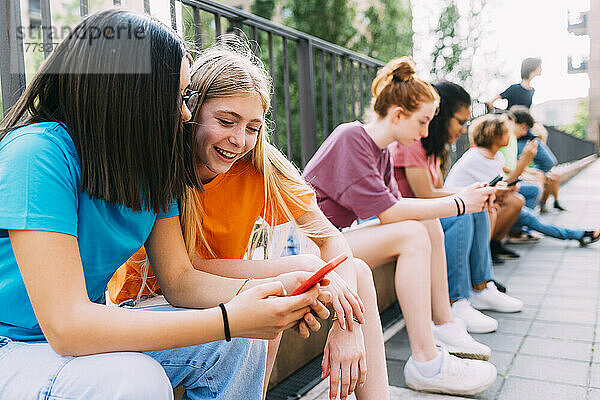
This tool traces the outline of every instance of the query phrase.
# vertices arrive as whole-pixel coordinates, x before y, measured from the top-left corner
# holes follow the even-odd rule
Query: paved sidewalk
[[[587,248],[580,248],[577,242],[543,238],[538,244],[511,246],[521,254],[521,259],[494,267],[496,278],[507,286],[508,293],[523,300],[525,305],[523,312],[512,314],[488,313],[500,322],[496,333],[472,335],[492,348],[491,360],[497,367],[499,374],[495,384],[475,399],[525,400],[529,399],[558,400],[600,400],[600,350],[594,350],[600,343],[600,330],[597,335],[600,312],[599,293],[600,287],[600,244],[594,244]],[[544,214],[541,218],[556,224],[590,229],[600,227],[600,161],[596,161],[562,187],[560,193],[560,202],[568,208],[568,212]],[[392,386],[392,399],[459,399],[455,397],[422,394],[407,389],[403,377],[403,367],[410,353],[405,328],[387,342],[386,349],[390,382]],[[305,400],[326,399],[321,385],[306,396]]]

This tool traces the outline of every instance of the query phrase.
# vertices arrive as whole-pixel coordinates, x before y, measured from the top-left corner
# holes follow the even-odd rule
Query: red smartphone
[[[307,280],[292,292],[289,296],[293,296],[301,294],[305,292],[319,282],[330,272],[338,266],[343,262],[349,258],[344,252],[330,261],[324,266],[316,272]]]

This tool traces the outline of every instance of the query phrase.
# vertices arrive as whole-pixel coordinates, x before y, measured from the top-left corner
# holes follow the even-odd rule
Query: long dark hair
[[[168,209],[173,199],[183,199],[186,186],[201,187],[194,171],[194,155],[193,134],[183,130],[181,110],[180,79],[181,63],[186,54],[184,42],[170,28],[153,18],[120,10],[110,10],[93,14],[83,19],[43,63],[27,88],[0,124],[0,140],[9,132],[19,127],[38,122],[57,121],[65,126],[73,140],[81,162],[81,191],[87,190],[90,196],[127,206],[137,211],[144,209],[158,213]]]
[[[462,107],[470,107],[471,103],[471,98],[464,88],[457,84],[447,81],[443,81],[433,84],[440,97],[440,104],[437,113],[429,124],[429,133],[427,137],[421,139],[422,144],[426,152],[427,157],[434,156],[436,160],[440,160],[442,171],[446,167],[448,155],[449,126],[450,120]]]

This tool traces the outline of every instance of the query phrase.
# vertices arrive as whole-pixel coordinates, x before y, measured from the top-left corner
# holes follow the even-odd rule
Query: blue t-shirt
[[[31,230],[57,232],[75,236],[78,242],[88,296],[92,302],[99,302],[102,298],[107,283],[117,268],[144,244],[157,218],[164,218],[179,215],[175,202],[168,213],[160,216],[148,211],[134,211],[130,208],[90,197],[87,191],[80,192],[81,167],[78,155],[72,139],[63,125],[55,122],[43,122],[29,125],[12,131],[0,141],[0,335],[19,341],[46,341],[33,312],[8,236],[8,230]]]
[[[508,109],[514,105],[522,105],[530,109],[532,102],[532,98],[535,92],[534,88],[526,89],[519,83],[511,85],[504,92],[500,93],[500,97],[508,101]]]

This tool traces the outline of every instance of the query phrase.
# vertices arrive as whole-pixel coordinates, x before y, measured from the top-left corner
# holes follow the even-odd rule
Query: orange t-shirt
[[[277,225],[288,222],[282,210],[277,210],[273,213],[269,210],[265,210],[265,196],[263,175],[246,160],[240,160],[234,164],[227,173],[218,175],[210,182],[204,185],[204,192],[198,196],[204,214],[202,228],[205,237],[216,257],[223,259],[242,259],[248,246],[255,222],[259,216],[270,222],[272,216]],[[142,285],[141,273],[146,255],[144,246],[117,270],[108,284],[108,289],[112,303],[118,304],[127,300],[136,298]],[[298,198],[305,207],[299,207],[291,201],[286,203],[295,219],[306,212],[314,196],[313,191],[299,194]],[[147,282],[142,295],[147,295],[160,290],[152,269],[149,268]],[[212,258],[209,252],[199,240],[196,244],[196,250],[202,258]]]

